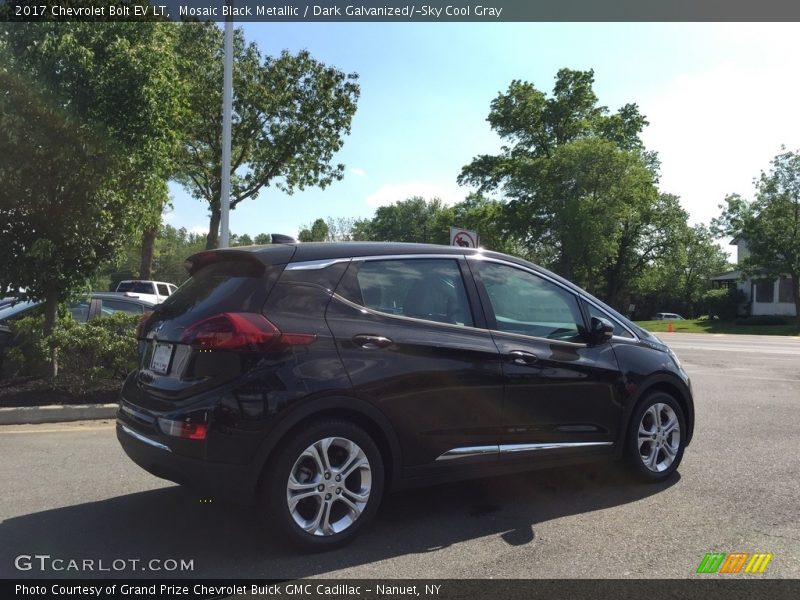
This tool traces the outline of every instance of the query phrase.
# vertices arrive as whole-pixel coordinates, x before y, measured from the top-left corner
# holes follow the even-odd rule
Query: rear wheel
[[[383,464],[379,450],[369,435],[351,422],[331,420],[316,422],[292,435],[281,447],[263,482],[261,492],[261,509],[265,511],[267,519],[294,545],[311,550],[325,550],[335,548],[351,540],[373,517],[381,500],[384,484]]]
[[[637,476],[641,479],[652,482],[662,481],[668,477],[678,468],[684,453],[686,429],[684,413],[679,403],[669,393],[658,391],[647,396],[635,409],[630,422],[627,439],[627,457]]]

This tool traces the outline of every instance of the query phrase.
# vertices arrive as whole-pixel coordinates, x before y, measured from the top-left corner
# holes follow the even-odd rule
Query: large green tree
[[[23,289],[26,297],[45,300],[45,333],[53,330],[57,304],[82,286],[129,238],[141,231],[140,223],[154,208],[148,204],[164,181],[163,158],[171,154],[177,138],[171,120],[176,106],[172,24],[108,23],[101,27],[91,23],[48,23],[26,24],[0,23],[0,181],[0,255],[8,258],[0,263],[0,288]]]
[[[287,193],[313,186],[325,187],[344,176],[344,165],[332,163],[335,153],[342,148],[344,135],[348,134],[360,91],[355,74],[346,74],[315,59],[306,51],[263,57],[254,43],[246,43],[242,30],[236,30],[234,41],[232,149],[230,209],[249,198],[256,198],[263,187],[272,186]],[[220,200],[221,188],[223,41],[221,29],[212,23],[187,23],[181,28],[178,49],[181,77],[187,87],[189,109],[184,142],[179,158],[177,179],[197,198],[207,203],[211,212],[207,248],[217,247],[221,214]]]
[[[635,104],[627,104],[614,113],[599,104],[593,88],[594,72],[563,69],[558,72],[552,94],[548,96],[528,82],[515,81],[492,102],[488,122],[506,143],[499,155],[480,155],[463,168],[458,183],[477,186],[481,193],[501,192],[506,199],[508,231],[525,249],[525,253],[602,296],[618,307],[625,308],[632,277],[665,250],[663,228],[677,212],[657,190],[657,157],[646,151],[639,135],[647,122]],[[664,219],[662,208],[669,208],[670,219]]]
[[[797,323],[800,329],[800,152],[784,151],[772,160],[772,168],[767,172],[763,172],[757,182],[755,198],[749,201],[737,194],[728,195],[721,215],[714,223],[716,234],[742,239],[746,243],[749,253],[739,264],[746,275],[768,277],[787,275],[791,276]]]

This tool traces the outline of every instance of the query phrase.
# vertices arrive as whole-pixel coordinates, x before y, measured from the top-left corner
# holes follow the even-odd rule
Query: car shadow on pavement
[[[254,508],[232,506],[208,501],[177,485],[13,518],[0,523],[0,577],[109,577],[296,578],[313,576],[403,556],[437,551],[461,542],[491,536],[515,546],[535,543],[537,525],[551,520],[639,501],[673,486],[681,477],[676,473],[661,484],[636,483],[617,465],[593,464],[442,485],[399,492],[387,496],[374,522],[352,543],[341,549],[319,554],[304,554],[286,547],[259,524]],[[18,570],[14,565],[18,555],[44,555],[64,559],[63,568],[69,560],[103,559],[102,571],[97,561],[89,571],[40,569],[35,559],[31,570]],[[145,570],[150,559],[193,560],[193,571]],[[111,563],[115,559],[140,559],[134,570],[129,563]]]

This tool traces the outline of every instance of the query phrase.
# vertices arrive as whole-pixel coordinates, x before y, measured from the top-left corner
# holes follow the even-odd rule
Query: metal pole
[[[227,248],[229,244],[230,181],[231,157],[231,133],[233,85],[232,80],[233,58],[233,17],[229,14],[225,19],[224,55],[223,110],[222,147],[221,194],[220,200],[221,214],[219,248]],[[227,5],[233,7],[233,0],[228,0]]]

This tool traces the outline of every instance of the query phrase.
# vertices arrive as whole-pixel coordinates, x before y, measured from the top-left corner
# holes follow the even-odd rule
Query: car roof
[[[135,295],[128,295],[128,292],[92,292],[90,297],[100,299],[116,299],[128,301],[145,306],[154,306],[156,303],[147,299],[141,298]]]
[[[393,242],[305,242],[303,243],[282,243],[257,246],[247,246],[203,251],[191,256],[187,259],[190,275],[195,270],[192,264],[199,265],[211,256],[256,258],[264,264],[279,264],[342,258],[388,255],[427,255],[460,256],[480,255],[513,263],[535,270],[552,278],[579,293],[586,293],[573,283],[556,274],[533,263],[513,256],[480,248],[469,248],[432,244]]]

